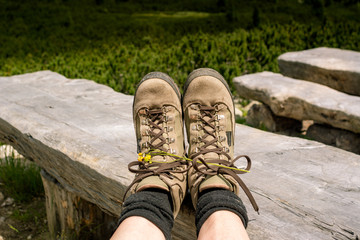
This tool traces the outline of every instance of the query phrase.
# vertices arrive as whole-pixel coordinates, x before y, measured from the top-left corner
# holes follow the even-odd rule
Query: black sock
[[[155,189],[150,189],[148,190],[140,191],[128,197],[124,203],[122,212],[121,213],[119,221],[119,224],[128,217],[133,216],[139,216],[143,217],[147,219],[156,225],[164,234],[166,239],[171,239],[171,230],[173,226],[174,221],[171,198],[169,193],[161,190]],[[141,228],[138,229],[141,231]]]
[[[230,191],[223,189],[209,189],[211,190],[203,191],[200,196],[197,203],[196,212],[196,219],[195,219],[197,231],[197,235],[198,235],[203,224],[210,215],[215,212],[219,210],[227,210],[232,212],[238,215],[241,219],[246,229],[248,220],[247,212],[245,207],[240,198],[234,193]]]

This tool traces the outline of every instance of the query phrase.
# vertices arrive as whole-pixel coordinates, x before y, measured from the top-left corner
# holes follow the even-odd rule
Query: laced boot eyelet
[[[142,132],[141,135],[141,136],[145,137],[146,136],[150,136],[149,130],[146,130]]]
[[[170,144],[175,142],[175,138],[166,138],[167,143]]]
[[[164,131],[167,132],[171,132],[175,129],[174,128],[170,126],[166,126],[165,128],[164,126]]]
[[[215,130],[220,131],[224,131],[224,126],[220,125],[218,125],[214,127],[217,129]]]
[[[219,120],[225,119],[225,116],[223,115],[216,115],[216,120],[220,121]]]
[[[224,106],[219,104],[215,104],[217,105],[214,105],[215,111],[217,112],[224,108]]]
[[[142,142],[142,147],[145,148],[149,148],[150,144],[149,146],[149,142],[144,142],[143,144]]]
[[[199,131],[203,129],[203,126],[201,124],[197,124],[192,126],[192,130],[197,131]]]
[[[149,110],[146,108],[142,108],[144,109],[140,109],[139,112],[140,115],[148,115]]]
[[[198,153],[200,150],[197,146],[194,150],[194,153]]]
[[[218,140],[219,142],[223,142],[227,139],[223,136],[218,136]]]
[[[164,113],[169,112],[168,108],[164,106],[163,105],[162,110]]]
[[[197,137],[192,138],[192,143],[197,143],[201,142],[202,138],[201,136],[197,136]]]
[[[195,104],[193,104],[189,107],[193,110],[199,110],[199,108],[200,110],[199,105]]]
[[[200,115],[198,114],[191,114],[190,116],[190,120],[194,120],[195,121],[200,120]]]
[[[171,116],[165,115],[164,117],[164,121],[167,122],[172,121],[174,119],[173,116]]]

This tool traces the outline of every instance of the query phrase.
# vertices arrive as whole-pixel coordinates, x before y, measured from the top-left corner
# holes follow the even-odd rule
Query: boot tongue
[[[208,189],[219,188],[220,188],[232,191],[233,189],[233,188],[230,182],[227,180],[221,175],[216,175],[212,176],[207,176],[204,181],[200,184],[199,188],[199,192],[201,192]]]
[[[156,155],[152,157],[152,161],[155,162],[170,162],[174,161],[173,157],[169,156],[161,156],[157,155],[156,157]]]
[[[205,161],[208,160],[215,159],[219,159],[219,154],[218,154],[214,152],[208,152],[210,153],[203,154],[203,157]],[[211,146],[206,149],[209,149],[214,148],[216,147]]]
[[[169,187],[161,180],[159,176],[151,176],[147,177],[142,180],[141,180],[136,189],[136,192],[144,190],[150,188],[163,189],[161,190],[169,191]]]

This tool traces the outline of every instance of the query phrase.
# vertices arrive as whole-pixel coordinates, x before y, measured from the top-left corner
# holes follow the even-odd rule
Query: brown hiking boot
[[[189,76],[185,85],[183,100],[183,108],[188,141],[189,145],[189,156],[193,161],[188,173],[188,184],[195,209],[199,193],[207,189],[218,188],[230,190],[238,195],[241,187],[249,198],[255,210],[259,210],[252,195],[246,186],[237,174],[246,173],[235,167],[234,162],[241,157],[247,158],[248,165],[245,170],[249,170],[251,166],[251,159],[247,156],[240,156],[234,159],[234,137],[235,125],[234,106],[231,92],[224,78],[216,70],[205,68],[201,68],[193,71]]]
[[[184,144],[181,99],[180,91],[172,79],[166,74],[159,72],[153,72],[146,75],[141,81],[137,87],[134,98],[133,109],[133,118],[136,134],[139,157],[138,161],[131,162],[129,165],[129,171],[136,173],[134,180],[126,192],[129,190],[133,193],[147,189],[153,188],[160,189],[170,192],[173,203],[174,218],[178,213],[182,202],[186,193],[186,174],[188,162],[175,156],[166,155],[166,153],[180,156],[184,156]]]

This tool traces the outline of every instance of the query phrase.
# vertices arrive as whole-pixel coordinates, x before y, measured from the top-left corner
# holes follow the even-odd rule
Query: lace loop
[[[172,162],[152,162],[134,161],[129,163],[128,168],[130,172],[137,174],[137,175],[133,181],[128,187],[125,192],[123,199],[124,202],[126,196],[128,192],[135,183],[139,182],[145,178],[151,176],[158,176],[162,175],[168,178],[172,179],[171,173],[184,173],[188,171],[188,165],[187,161],[181,158],[177,158]],[[149,150],[149,154],[151,154],[153,150]],[[181,167],[183,166],[187,166],[183,169]]]

